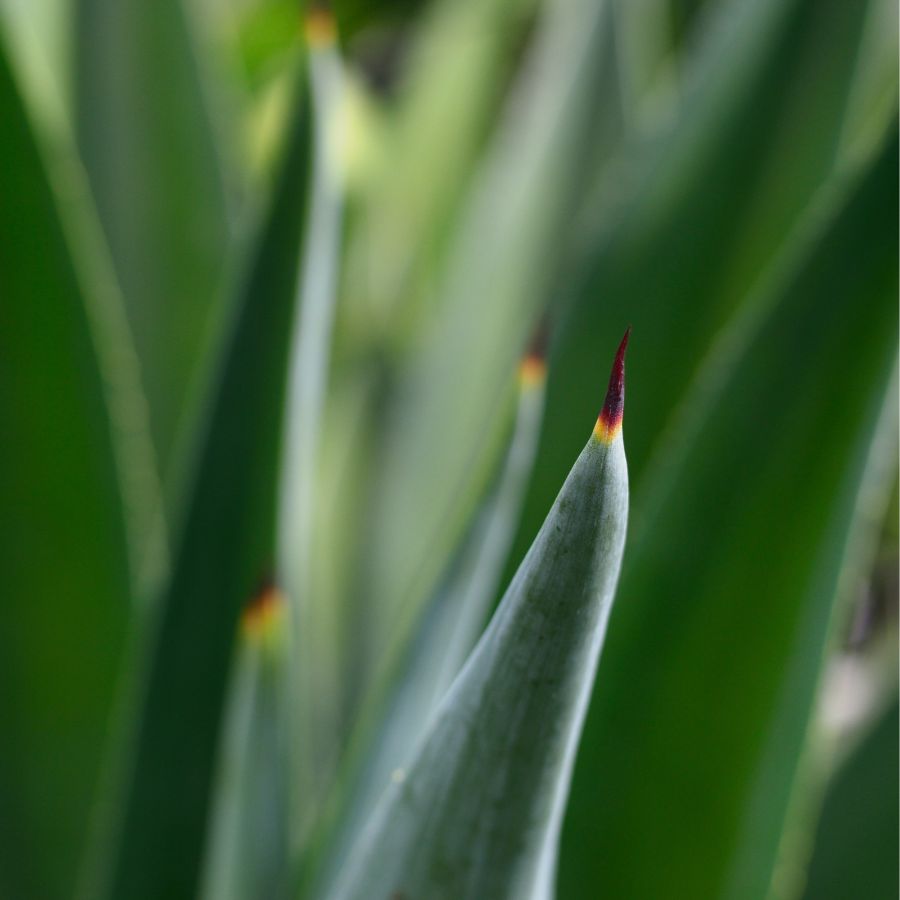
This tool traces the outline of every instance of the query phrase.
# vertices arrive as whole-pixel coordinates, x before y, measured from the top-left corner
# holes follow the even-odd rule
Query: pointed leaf
[[[522,898],[552,893],[558,837],[575,753],[614,594],[625,537],[628,500],[627,472],[621,433],[626,335],[617,354],[606,402],[590,440],[575,463],[532,548],[512,582],[486,632],[450,690],[408,771],[397,771],[333,896],[342,899],[398,896]]]

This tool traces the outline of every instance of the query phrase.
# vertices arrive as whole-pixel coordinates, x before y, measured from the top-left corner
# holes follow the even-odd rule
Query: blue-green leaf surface
[[[572,469],[537,538],[483,636],[444,699],[408,768],[398,768],[330,896],[344,900],[392,896],[526,898],[552,895],[559,831],[567,798],[571,768],[615,590],[625,537],[628,503],[627,470],[621,432],[621,356],[624,340],[609,389],[619,412],[598,425]]]

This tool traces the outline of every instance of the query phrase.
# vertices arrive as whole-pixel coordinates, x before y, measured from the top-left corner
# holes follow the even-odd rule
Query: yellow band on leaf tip
[[[598,441],[604,444],[611,444],[621,432],[621,422],[611,426],[600,416],[597,420],[593,432],[593,437]]]
[[[241,619],[241,627],[243,634],[247,639],[257,642],[269,642],[279,631],[283,622],[286,603],[286,599],[283,593],[276,588],[270,588],[265,594],[257,598],[244,612]]]
[[[521,363],[519,371],[519,379],[523,387],[541,386],[546,381],[546,365],[543,360],[533,357],[526,357]]]
[[[304,24],[304,32],[307,43],[312,47],[319,47],[333,45],[336,40],[336,27],[334,18],[328,11],[320,9],[314,9],[306,16]]]

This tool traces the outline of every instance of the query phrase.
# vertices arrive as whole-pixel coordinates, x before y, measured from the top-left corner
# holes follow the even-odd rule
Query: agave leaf
[[[343,899],[393,896],[521,898],[551,894],[558,838],[575,753],[616,584],[624,545],[628,502],[627,471],[621,433],[626,335],[617,354],[605,405],[589,442],[576,461],[535,542],[486,631],[448,693],[408,770],[397,770],[332,896]]]
[[[696,390],[699,415],[685,414],[669,446],[670,468],[647,489],[644,523],[636,526],[619,593],[622,598],[590,713],[564,841],[560,885],[566,896],[581,897],[600,876],[610,894],[634,897],[761,897],[768,887],[814,697],[849,538],[896,356],[896,232],[897,144],[893,138],[870,170],[837,193],[834,211],[767,299],[766,314],[747,318],[736,328],[741,342],[726,339]]]
[[[76,0],[74,7],[74,119],[78,143],[112,256],[142,365],[156,447],[163,475],[171,476],[174,445],[192,384],[218,318],[225,280],[230,227],[221,161],[215,148],[210,111],[202,90],[190,30],[180,0],[161,0],[150,4],[137,0]]]
[[[25,113],[0,34],[0,115],[3,125],[0,159],[10,178],[0,194],[0,414],[4,434],[0,446],[0,501],[6,525],[0,547],[4,624],[0,631],[0,717],[3,731],[0,752],[0,894],[11,897],[69,897],[102,762],[104,740],[124,644],[130,586],[123,506],[115,477],[116,461],[104,384],[90,328],[87,299],[35,136]]]
[[[193,896],[196,886],[230,654],[238,615],[246,597],[272,564],[278,455],[289,343],[307,188],[308,136],[306,102],[299,101],[284,166],[246,278],[238,292],[229,339],[223,349],[218,378],[211,391],[207,420],[183,521],[176,537],[171,576],[154,608],[145,655],[138,663],[140,689],[133,735],[124,745],[133,755],[109,839],[109,872],[104,887],[90,887],[91,896],[166,897]]]
[[[897,806],[898,782],[898,707],[896,701],[888,707],[835,774],[826,794],[803,897],[809,900],[841,900],[846,897],[891,898],[898,895],[898,842],[900,835]]]
[[[285,669],[287,644],[285,598],[275,586],[266,583],[242,615],[221,746],[215,801],[213,805],[201,896],[207,900],[235,900],[280,897],[287,871],[287,747],[288,743]]]

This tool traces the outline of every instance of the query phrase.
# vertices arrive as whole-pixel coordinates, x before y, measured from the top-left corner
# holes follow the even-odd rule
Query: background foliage
[[[0,894],[15,897],[220,895],[226,883],[241,897],[271,890],[314,895],[365,806],[360,760],[375,758],[402,671],[443,685],[445,661],[430,653],[411,664],[440,596],[479,595],[475,631],[529,547],[594,419],[617,338],[632,324],[625,427],[632,505],[624,571],[578,760],[559,861],[560,897],[896,897],[897,883],[896,733],[897,131],[897,10],[889,0],[345,0],[335,4],[337,45],[320,17],[307,26],[288,0],[3,0],[0,4],[0,381],[3,626],[0,630]],[[540,319],[550,335],[544,414],[516,412],[516,365]],[[284,642],[239,623],[242,606],[275,574],[293,610]],[[496,509],[509,520],[488,564],[467,568],[480,525]],[[536,453],[501,503],[496,485],[509,444]],[[286,733],[284,705],[303,712]]]

